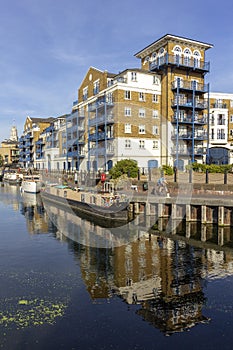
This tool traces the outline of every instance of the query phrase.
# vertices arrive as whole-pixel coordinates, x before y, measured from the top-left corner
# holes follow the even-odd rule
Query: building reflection
[[[125,228],[118,228],[113,230],[97,226],[93,223],[76,216],[72,211],[50,205],[44,208],[49,211],[49,216],[57,227],[60,234],[60,239],[65,240],[79,262],[83,280],[90,295],[94,302],[100,302],[104,299],[109,299],[113,295],[117,295],[129,305],[138,305],[136,309],[132,307],[138,315],[155,327],[159,329],[167,335],[189,329],[200,323],[208,323],[209,319],[205,314],[205,287],[207,280],[233,274],[233,251],[231,247],[232,231],[228,228],[218,228],[214,226],[202,226],[192,223],[190,227],[181,223],[172,232],[168,234],[155,228],[148,232],[144,232],[141,226],[130,225]],[[160,227],[168,224],[159,222]]]
[[[47,214],[44,209],[40,194],[28,193],[24,192],[19,195],[21,195],[20,206],[19,211],[20,209],[21,214],[25,216],[27,227],[27,229],[30,234],[47,233],[48,233],[49,229],[50,221],[49,223]]]
[[[14,185],[7,183],[0,182],[1,190],[1,202],[2,202],[6,205],[11,205],[14,211],[18,211],[19,209],[19,203],[18,199],[20,195],[19,192],[19,187],[18,185]]]

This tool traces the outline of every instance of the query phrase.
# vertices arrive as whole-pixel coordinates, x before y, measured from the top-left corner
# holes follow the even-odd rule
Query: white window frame
[[[139,92],[139,101],[143,101],[144,103],[145,99],[145,93],[143,92]]]
[[[137,72],[133,72],[132,70],[131,75],[131,81],[135,81],[133,82],[137,81]]]
[[[159,144],[158,140],[153,140],[152,149],[158,149],[159,148]]]
[[[142,125],[142,124],[138,126],[138,133],[141,134],[145,134],[146,132],[145,125]]]
[[[127,123],[124,125],[125,131],[125,133],[132,133],[132,131],[131,124]]]
[[[156,118],[157,119],[159,115],[158,112],[158,110],[152,110],[152,118]]]
[[[160,95],[156,94],[153,94],[152,97],[152,102],[154,103],[158,103],[159,102],[159,98],[157,97]]]
[[[152,134],[155,135],[159,135],[159,129],[157,125],[152,125]]]
[[[125,91],[124,95],[126,100],[131,100],[131,91],[129,90],[125,90]]]
[[[125,107],[125,116],[131,116],[131,107]]]
[[[146,114],[146,112],[144,108],[139,108],[138,115],[140,118],[145,118]]]

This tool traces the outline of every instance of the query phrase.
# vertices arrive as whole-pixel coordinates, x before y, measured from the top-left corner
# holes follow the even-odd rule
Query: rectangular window
[[[125,133],[131,133],[131,124],[127,124],[129,123],[125,124]]]
[[[153,94],[152,97],[152,102],[154,103],[158,103],[158,94]]]
[[[233,134],[233,129],[230,129],[230,135],[232,138]]]
[[[145,125],[139,125],[139,134],[145,134]]]
[[[145,101],[145,96],[144,92],[139,92],[139,101]]]
[[[131,140],[130,139],[126,139],[125,142],[125,148],[131,148]]]
[[[230,100],[230,107],[233,108],[233,100]]]
[[[95,95],[99,93],[100,84],[99,80],[98,80],[94,82],[93,85],[93,94]]]
[[[145,147],[145,141],[143,140],[139,140],[139,147],[140,149],[144,149]]]
[[[130,100],[131,98],[131,91],[130,90],[126,90],[125,93],[125,99],[126,99]]]
[[[125,107],[125,116],[131,116],[131,108],[129,107]]]
[[[157,76],[153,76],[153,84],[154,84],[158,85],[159,84],[159,80]]]
[[[158,118],[158,110],[153,110],[152,113],[152,117],[154,118]]]
[[[158,135],[159,134],[158,130],[158,126],[153,125],[152,127],[152,131],[153,135]]]
[[[153,143],[152,148],[154,149],[158,149],[158,140],[153,140]]]
[[[131,72],[131,81],[137,81],[137,73],[135,72]]]
[[[230,118],[230,122],[233,122],[233,115],[231,115]]]
[[[88,87],[85,87],[83,90],[83,100],[87,100],[88,96]]]
[[[146,111],[145,113],[145,109],[141,108],[139,110],[139,117],[145,117]]]
[[[107,96],[106,102],[110,104],[114,103],[113,102],[113,93],[108,93]]]

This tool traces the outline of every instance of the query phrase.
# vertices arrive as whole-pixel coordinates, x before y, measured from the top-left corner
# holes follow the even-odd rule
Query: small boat
[[[42,186],[42,182],[39,175],[25,175],[23,178],[21,185],[21,188],[20,188],[22,192],[37,193],[39,193],[41,190]]]
[[[15,171],[9,170],[10,171],[5,171],[3,175],[3,181],[8,183],[11,184],[16,185],[20,185],[22,181],[23,175]]]
[[[42,200],[46,199],[48,201],[55,203],[60,203],[71,208],[77,215],[90,217],[96,220],[104,221],[105,224],[116,227],[116,226],[125,224],[130,221],[129,217],[128,206],[128,201],[126,196],[121,195],[114,195],[110,193],[101,193],[85,191],[86,190],[76,191],[68,186],[58,185],[53,186],[49,186],[45,188],[41,192]]]

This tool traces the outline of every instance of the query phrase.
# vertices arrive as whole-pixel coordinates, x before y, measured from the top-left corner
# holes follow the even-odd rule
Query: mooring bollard
[[[208,169],[206,169],[206,184],[210,183],[209,182],[209,175],[208,177],[209,173]]]
[[[227,170],[225,170],[224,173],[224,184],[227,184]]]

